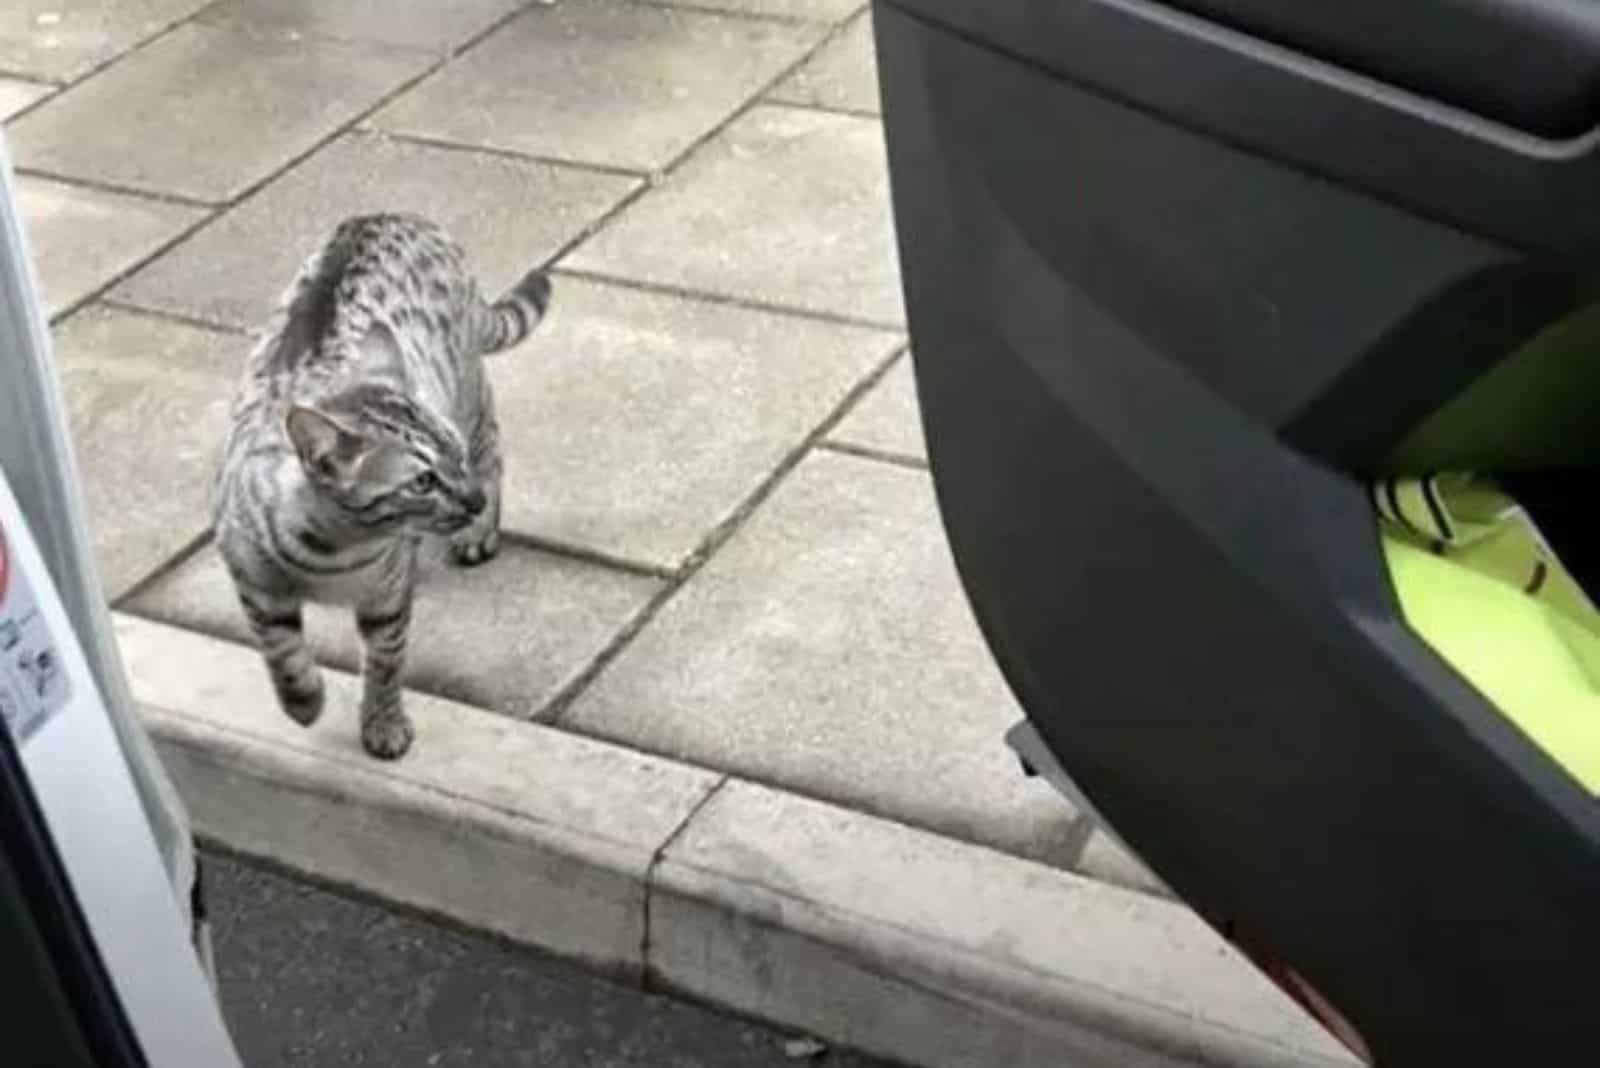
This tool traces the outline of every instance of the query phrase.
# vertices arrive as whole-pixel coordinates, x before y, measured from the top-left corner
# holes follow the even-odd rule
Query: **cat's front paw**
[[[381,714],[362,715],[361,738],[364,749],[371,755],[380,759],[393,760],[400,758],[409,750],[414,738],[414,729],[410,718],[402,711],[398,709]]]
[[[500,546],[500,535],[498,530],[491,530],[482,534],[476,531],[469,531],[468,535],[453,541],[451,545],[451,555],[454,562],[463,567],[475,567],[487,562],[497,556]]]
[[[319,672],[314,672],[294,683],[279,684],[277,691],[280,706],[288,717],[303,727],[311,727],[319,718],[325,705],[325,685]]]

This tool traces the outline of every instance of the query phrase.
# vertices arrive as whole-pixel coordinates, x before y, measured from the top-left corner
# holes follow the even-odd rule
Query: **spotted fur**
[[[414,730],[402,706],[401,679],[421,547],[427,539],[444,538],[458,563],[474,566],[491,558],[498,549],[501,463],[491,391],[481,356],[516,345],[534,329],[548,309],[551,290],[547,276],[535,270],[494,303],[484,301],[458,247],[436,225],[413,215],[376,215],[347,219],[303,266],[281,301],[268,332],[250,355],[233,410],[218,478],[214,519],[217,542],[285,713],[307,726],[322,713],[325,685],[303,639],[302,607],[307,600],[350,605],[365,647],[360,718],[362,743],[375,757],[398,758],[410,747]]]

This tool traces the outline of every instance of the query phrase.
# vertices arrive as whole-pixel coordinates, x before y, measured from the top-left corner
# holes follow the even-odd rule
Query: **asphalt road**
[[[223,1006],[246,1068],[370,1065],[391,1068],[748,1068],[888,1068],[850,1053],[796,1059],[783,1047],[793,1036],[605,981],[558,962],[337,895],[231,859],[211,855],[204,860]]]

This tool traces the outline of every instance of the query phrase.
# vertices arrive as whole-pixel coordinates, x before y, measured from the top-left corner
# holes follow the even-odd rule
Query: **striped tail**
[[[530,334],[543,318],[550,304],[552,288],[548,275],[542,270],[536,269],[526,275],[495,303],[484,307],[480,335],[480,351],[485,354],[501,351],[519,343]]]

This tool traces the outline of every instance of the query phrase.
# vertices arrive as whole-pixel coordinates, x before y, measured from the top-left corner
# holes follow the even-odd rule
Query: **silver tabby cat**
[[[434,223],[409,215],[373,215],[346,220],[305,264],[282,299],[268,334],[249,356],[227,436],[216,493],[215,536],[283,709],[301,725],[314,723],[324,706],[324,683],[303,639],[302,607],[306,600],[351,605],[365,649],[360,720],[362,745],[376,757],[398,758],[410,747],[414,729],[402,706],[401,674],[423,539],[444,537],[459,564],[480,564],[497,552],[501,468],[493,403],[481,356],[518,344],[538,323],[548,307],[551,285],[543,272],[531,272],[493,305],[484,301],[459,249]]]

